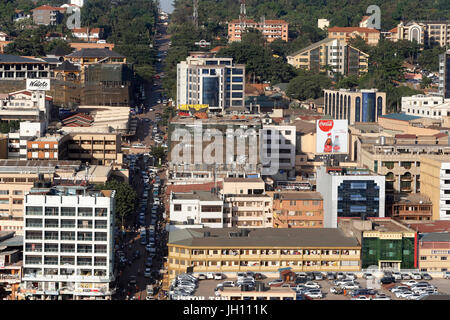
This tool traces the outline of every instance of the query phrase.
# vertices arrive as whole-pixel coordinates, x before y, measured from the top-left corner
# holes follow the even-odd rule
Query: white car
[[[381,295],[377,295],[373,298],[371,299],[374,300],[390,300],[392,299],[388,296],[383,294]]]
[[[374,275],[371,273],[364,273],[363,276],[364,279],[368,280],[370,279],[374,279]]]
[[[214,276],[214,280],[222,280],[224,277],[222,273],[215,273]]]
[[[354,280],[358,277],[353,273],[346,273],[346,278],[352,280]]]
[[[235,283],[232,281],[224,281],[222,284],[223,287],[235,287]]]
[[[409,290],[409,287],[405,286],[398,286],[391,288],[390,291],[395,294],[397,292],[406,291],[404,290]]]
[[[206,275],[206,278],[209,279],[214,279],[214,273],[210,272],[209,271]]]
[[[395,279],[396,280],[402,280],[402,278],[401,273],[397,272],[393,272],[392,275]]]
[[[351,298],[351,300],[371,300],[369,297],[362,295],[360,296],[359,296]]]
[[[409,280],[401,283],[411,287],[412,286],[418,283],[416,280]]]
[[[322,287],[317,283],[313,282],[309,281],[310,282],[307,282],[303,285],[307,288],[315,289],[319,289]]]
[[[401,291],[403,292],[398,292],[394,295],[396,295],[396,297],[401,298],[407,298],[412,295],[414,294],[410,291]]]
[[[150,268],[146,268],[144,273],[144,277],[148,277],[147,278],[151,277],[151,270]]]
[[[412,273],[411,275],[412,279],[417,280],[422,280],[422,275],[419,273]]]
[[[303,294],[309,297],[310,298],[316,298],[320,299],[323,298],[323,295],[321,291],[319,290],[309,290],[311,291],[307,291]]]
[[[344,285],[343,284],[343,288],[347,290],[354,290],[359,289],[359,286],[357,284],[353,283],[348,283]]]
[[[418,293],[414,293],[406,297],[406,299],[411,300],[417,300],[423,297],[424,296],[426,295]]]

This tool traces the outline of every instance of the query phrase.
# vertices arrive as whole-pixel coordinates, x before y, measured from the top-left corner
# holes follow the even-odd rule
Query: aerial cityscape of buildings
[[[289,19],[269,19],[247,15],[246,0],[236,1],[241,13],[220,24],[222,32],[194,42],[168,34],[168,25],[176,22],[184,8],[177,2],[173,14],[164,13],[153,0],[148,2],[155,11],[155,25],[127,30],[143,42],[125,44],[112,26],[87,22],[74,29],[63,26],[72,9],[82,12],[94,4],[88,0],[72,0],[62,6],[34,5],[29,11],[18,5],[10,23],[28,26],[10,33],[0,23],[0,300],[175,300],[206,296],[227,300],[291,300],[332,299],[371,300],[428,299],[439,295],[449,300],[450,258],[450,49],[450,21],[394,21],[398,26],[390,30],[373,28],[370,16],[363,16],[356,26],[338,26],[331,17],[314,18],[315,41],[296,42],[300,28]],[[379,46],[401,44],[406,42],[422,45],[408,60],[398,56],[400,77],[386,75]],[[41,29],[43,53],[23,51],[21,33]],[[188,23],[197,37],[199,26],[199,1],[194,0]],[[434,69],[421,67],[420,55],[433,48]],[[259,41],[262,60],[252,51]],[[253,32],[259,36],[246,43]]]

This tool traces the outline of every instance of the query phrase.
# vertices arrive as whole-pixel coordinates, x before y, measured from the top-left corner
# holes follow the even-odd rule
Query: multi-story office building
[[[53,7],[48,5],[44,5],[31,10],[33,17],[33,22],[38,25],[46,25],[44,26],[53,25],[57,25],[63,22],[64,14],[66,12],[66,8],[57,7]]]
[[[0,117],[1,121],[10,121],[15,120],[20,121],[43,122],[47,128],[50,118],[50,111],[53,99],[49,96],[46,96],[43,92],[33,91],[34,92],[26,91],[19,91],[6,94],[0,94]]]
[[[169,219],[171,224],[181,226],[191,226],[195,225],[213,228],[222,228],[224,224],[223,219],[223,201],[217,194],[210,191],[192,191],[194,192],[178,193],[171,193],[170,198],[170,212]]]
[[[273,208],[274,222],[273,220],[274,227],[281,228],[323,228],[324,224],[323,199],[319,192],[304,192],[306,191],[292,192],[275,192],[272,194],[273,200]]]
[[[274,42],[277,38],[287,42],[288,40],[288,29],[289,25],[286,21],[282,20],[264,20],[257,22],[253,20],[246,19],[242,21],[238,20],[233,20],[228,23],[228,38],[229,42],[241,41],[243,33],[248,29],[255,29],[261,32],[267,42]]]
[[[420,235],[419,239],[418,250],[419,256],[418,263],[418,267],[420,271],[429,272],[445,272],[450,270],[450,234],[447,232],[436,232],[432,233],[428,233]]]
[[[430,198],[433,203],[433,220],[450,220],[450,156],[448,155],[423,155],[420,157],[421,165],[420,169],[421,173],[421,192]]]
[[[229,228],[217,229],[205,228],[203,229],[185,229],[173,231],[169,234],[168,247],[168,264],[169,282],[180,273],[191,272],[195,273],[218,272],[233,275],[237,272],[255,271],[265,274],[269,277],[279,277],[279,268],[291,268],[293,272],[314,271],[360,271],[360,246],[355,238],[345,236],[341,230],[335,228],[331,229],[314,229],[270,228],[247,229]]]
[[[121,134],[115,133],[71,133],[68,142],[68,160],[76,160],[89,161],[90,163],[102,165],[108,165],[114,163],[120,164],[123,163],[123,154],[121,150]]]
[[[328,38],[337,39],[348,43],[350,39],[358,36],[364,39],[365,42],[369,45],[377,45],[380,39],[380,31],[375,29],[368,28],[354,27],[332,27],[328,29]]]
[[[261,151],[263,155],[263,158],[279,158],[272,161],[278,161],[278,172],[269,174],[277,180],[281,179],[285,180],[288,178],[295,178],[296,146],[296,125],[282,124],[278,125],[268,125],[264,124],[259,136],[264,138],[260,139]],[[278,157],[275,155],[278,151]]]
[[[224,227],[236,227],[240,228],[244,227],[263,228],[272,227],[272,200],[270,196],[265,193],[265,182],[260,178],[225,178],[223,184],[223,188],[222,192],[224,201]]]
[[[339,227],[345,234],[355,236],[361,244],[361,268],[364,269],[378,267],[379,271],[387,269],[398,271],[402,269],[413,269],[417,268],[417,233],[412,229],[396,221],[389,218],[371,218],[365,221],[350,219],[342,219],[339,220]]]
[[[3,298],[8,295],[11,300],[15,300],[18,298],[18,294],[22,273],[22,248],[23,246],[21,237],[15,235],[15,232],[11,231],[0,231],[0,297]]]
[[[428,139],[421,139],[413,135],[396,135],[392,142],[388,144],[378,143],[362,143],[358,151],[357,160],[359,164],[369,169],[377,174],[384,176],[386,180],[386,193],[401,193],[405,194],[412,193],[417,193],[422,191],[421,180],[422,182],[422,172],[421,155],[434,155],[443,154],[448,156],[450,153],[450,147],[448,144],[448,136],[438,139],[434,136],[429,136]]]
[[[14,159],[27,160],[27,142],[34,139],[42,137],[45,133],[46,127],[44,122],[28,122],[21,122],[19,130],[8,134],[8,159]]]
[[[245,88],[245,65],[233,65],[233,58],[216,58],[208,54],[203,54],[199,55],[192,55],[177,65],[177,106],[194,104],[205,105],[209,105],[209,112],[224,112],[227,110],[237,109],[242,110],[245,106],[244,96]]]
[[[115,191],[95,191],[86,187],[74,185],[61,187],[43,188],[33,188],[25,198],[24,204],[25,210],[25,232],[23,248],[23,273],[21,291],[38,299],[44,299],[48,297],[79,300],[89,298],[110,299],[114,292],[110,285],[114,278],[114,233]]]
[[[16,80],[35,79],[39,79],[48,78],[49,76],[50,67],[48,63],[43,60],[33,59],[14,55],[4,54],[0,54],[0,80]]]
[[[325,110],[325,114],[330,116],[337,120],[346,119],[352,125],[358,122],[377,122],[379,117],[386,114],[386,92],[380,92],[376,89],[355,91],[346,89],[335,90],[331,89],[324,90]]]
[[[450,50],[440,55],[439,56],[439,91],[442,96],[446,99],[450,99]]]
[[[450,45],[450,21],[419,21],[417,22],[413,21],[406,23],[402,21],[393,29],[389,33],[389,37],[392,41],[405,40],[414,41],[427,47],[439,46],[444,47]]]
[[[337,228],[337,217],[356,217],[360,218],[381,217],[385,217],[385,177],[377,175],[371,174],[369,170],[365,169],[330,167],[322,167],[317,170],[317,191],[320,192],[323,198],[324,216],[324,228]]]
[[[70,135],[48,135],[44,137],[37,138],[31,141],[27,141],[27,160],[62,160],[67,159],[67,143],[70,138]]]
[[[450,116],[450,101],[445,101],[443,96],[417,95],[407,97],[402,97],[401,112],[407,115],[411,115],[435,119],[440,119],[444,116]]]
[[[336,39],[327,38],[320,41],[287,56],[287,60],[289,64],[297,68],[318,72],[321,71],[326,71],[329,76],[338,73],[345,76],[354,75],[360,75],[368,71],[368,59],[369,55],[349,45],[344,41]],[[332,67],[333,71],[324,69],[328,66]]]

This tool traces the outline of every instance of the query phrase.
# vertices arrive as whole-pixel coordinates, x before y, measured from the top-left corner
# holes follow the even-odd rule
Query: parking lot
[[[197,297],[204,297],[205,299],[209,299],[209,297],[215,297],[215,289],[217,285],[226,281],[236,281],[238,278],[229,276],[222,280],[199,280],[197,288],[194,295]],[[323,296],[322,300],[351,300],[351,295],[335,294],[330,292],[331,287],[335,287],[334,280],[313,280],[320,285]],[[385,294],[393,300],[405,300],[402,298],[398,298],[391,292],[387,289],[373,281],[364,279],[361,276],[356,279],[359,284],[360,288],[366,289],[367,288],[373,288],[380,294]],[[450,280],[442,279],[432,279],[434,280],[426,281],[436,287],[440,294],[450,294]],[[268,278],[258,281],[266,283],[266,287],[268,287],[267,283],[273,280],[273,278]],[[404,280],[395,282],[397,286],[401,285]]]

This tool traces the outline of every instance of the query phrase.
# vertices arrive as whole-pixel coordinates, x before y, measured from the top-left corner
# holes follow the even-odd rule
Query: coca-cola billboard
[[[31,91],[46,91],[50,90],[50,79],[27,79],[26,82],[26,90]]]
[[[316,153],[325,154],[344,153],[348,153],[348,124],[347,120],[332,120],[325,119],[321,120],[318,120],[316,126]]]

